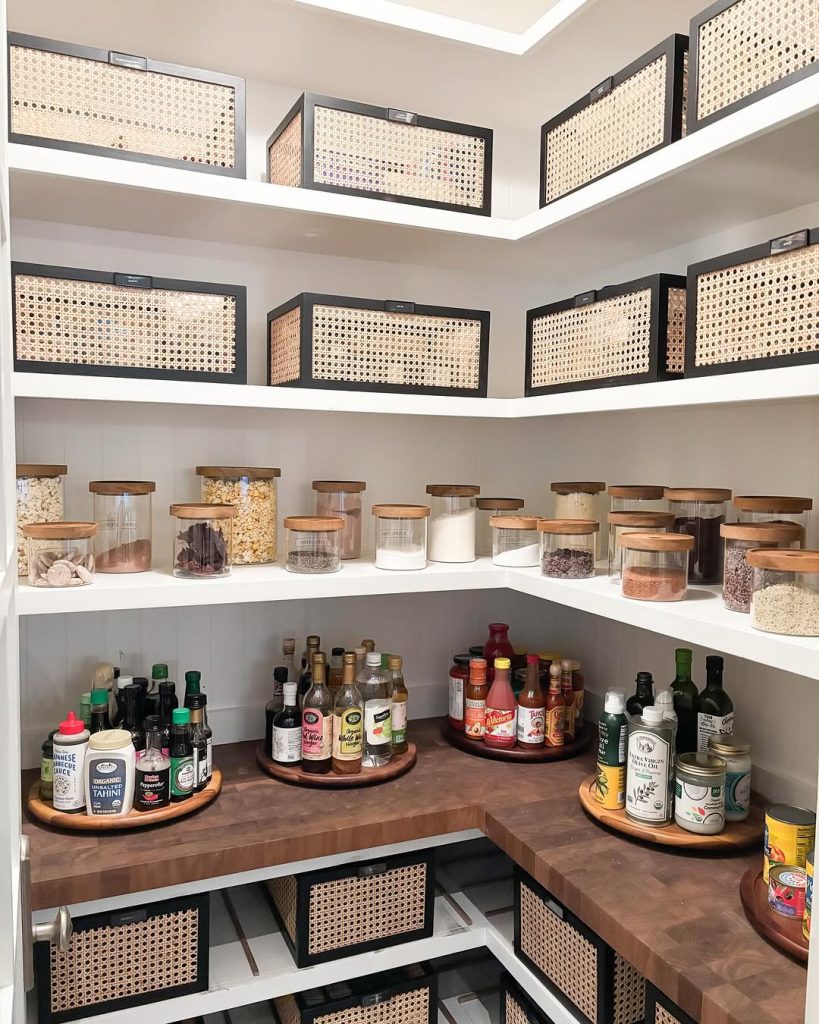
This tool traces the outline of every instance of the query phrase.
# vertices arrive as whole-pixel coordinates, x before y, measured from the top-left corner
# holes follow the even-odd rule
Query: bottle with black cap
[[[212,774],[212,731],[206,721],[206,710],[207,698],[204,693],[190,694],[188,707],[191,717],[191,734],[196,782],[194,788],[198,791],[204,788]]]
[[[273,697],[265,704],[265,733],[264,748],[267,756],[273,758],[273,723],[276,716],[284,707],[284,684],[288,682],[288,669],[284,665],[274,669],[274,684]]]
[[[144,753],[146,744],[144,728],[138,714],[138,710],[141,692],[139,687],[132,683],[120,688],[122,712],[122,723],[121,728],[130,734],[137,759]]]
[[[162,680],[159,685],[159,705],[158,712],[162,722],[163,734],[163,753],[167,754],[169,749],[173,711],[178,708],[178,701],[175,691],[175,683],[169,680]]]
[[[626,705],[626,709],[629,714],[633,716],[641,716],[645,707],[654,705],[653,681],[651,673],[642,671],[637,673],[636,680],[636,690],[634,694],[628,698]]]
[[[189,699],[190,696],[201,693],[201,673],[196,670],[191,670],[185,672],[185,689],[184,706],[190,708]]]
[[[139,687],[140,691],[140,698],[138,704],[138,714],[141,722],[150,714],[156,713],[148,706],[147,698],[149,682],[147,677],[137,676],[132,679],[133,684]]]

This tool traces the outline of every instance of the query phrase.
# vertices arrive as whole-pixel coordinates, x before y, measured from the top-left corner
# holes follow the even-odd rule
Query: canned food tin
[[[765,883],[769,881],[770,870],[776,865],[793,865],[804,869],[808,852],[814,847],[816,823],[816,814],[806,809],[783,805],[774,805],[766,810],[765,825],[765,842],[763,864],[763,876]]]
[[[805,908],[803,923],[803,934],[806,939],[810,938],[813,885],[814,875],[814,851],[812,850],[807,854],[806,863],[806,885]]]
[[[771,909],[782,916],[800,920],[804,919],[805,909],[806,885],[806,872],[804,868],[791,865],[776,865],[771,867],[768,892],[768,902]]]

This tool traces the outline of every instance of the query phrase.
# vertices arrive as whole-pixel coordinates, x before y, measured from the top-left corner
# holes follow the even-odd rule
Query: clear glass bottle
[[[232,505],[236,511],[232,526],[231,558],[234,565],[271,563],[277,559],[277,480],[281,472],[278,468],[217,466],[198,466],[195,472],[202,478],[201,499],[204,503]]]
[[[402,669],[403,664],[402,657],[397,655],[389,655],[388,662],[388,690],[391,702],[391,744],[392,754],[398,754],[406,752],[408,748],[407,734],[408,728],[408,692],[405,682]]]
[[[342,647],[333,647],[331,653],[331,661],[328,673],[328,687],[334,696],[338,689],[341,685],[343,676],[343,657],[346,650]]]
[[[665,532],[673,527],[674,515],[668,512],[632,511],[611,511],[608,516],[608,577],[613,582],[619,582],[621,577],[621,562],[622,558],[621,535],[628,532]]]
[[[320,637],[317,635],[309,635],[306,639],[306,648],[302,658],[302,670],[298,687],[299,707],[303,706],[303,699],[312,684],[312,670],[314,657],[319,652],[320,644]]]
[[[554,520],[538,520],[537,528],[541,535],[541,571],[544,576],[567,579],[578,579],[592,577],[595,571],[595,536],[600,528],[596,521],[582,520],[556,519]]]
[[[430,508],[422,505],[379,504],[372,507],[372,513],[375,518],[375,554],[374,563],[376,568],[388,570],[412,570],[425,569],[427,562],[427,526]]]
[[[647,533],[627,532],[620,537],[622,556],[621,596],[634,600],[663,602],[683,600],[686,596],[689,576],[689,557],[695,546],[695,540],[689,535],[677,533]]]
[[[206,721],[206,705],[207,699],[205,694],[200,693],[192,696],[189,708],[191,719],[191,738],[193,753],[195,783],[194,787],[195,791],[200,791],[205,788],[212,774],[212,732]]]
[[[476,555],[491,557],[493,552],[492,539],[492,528],[490,524],[490,519],[496,516],[512,515],[524,508],[524,500],[520,498],[488,498],[478,497],[476,501]]]
[[[325,655],[319,651],[313,657],[311,686],[305,695],[302,708],[302,771],[312,774],[325,774],[330,771],[332,750],[333,701],[326,683],[326,666]]]
[[[18,576],[27,576],[29,572],[27,542],[22,528],[32,523],[59,522],[64,520],[64,479],[67,474],[67,465],[28,464],[18,463],[16,467],[16,527]]]
[[[364,671],[357,681],[364,704],[365,728],[364,751],[362,762],[363,768],[372,768],[386,765],[391,760],[391,705],[386,678],[381,671],[381,654],[377,652],[370,652],[366,655]]]
[[[139,811],[150,811],[168,806],[170,802],[170,758],[161,751],[161,723],[157,716],[151,716],[145,720],[146,744],[144,754],[137,760],[135,768],[136,778],[134,808]]]
[[[98,732],[110,730],[112,728],[109,713],[109,694],[107,690],[103,689],[93,689],[91,692],[91,719],[89,727],[90,734],[94,734]]]
[[[280,666],[285,668],[287,675],[285,681],[294,682],[299,682],[300,674],[296,669],[294,657],[295,657],[295,638],[291,637],[287,637],[282,639],[282,653]]]
[[[156,487],[153,481],[93,481],[88,484],[93,497],[93,514],[98,528],[94,543],[96,572],[104,573],[136,573],[150,570],[152,553],[152,495]]]
[[[333,716],[333,738],[332,771],[337,774],[357,774],[361,772],[364,737],[364,708],[362,696],[356,684],[356,655],[352,652],[344,652],[342,683],[336,695]]]
[[[236,509],[233,505],[221,504],[187,503],[170,505],[170,515],[176,519],[173,555],[173,573],[176,577],[201,579],[222,577],[231,574],[232,521],[236,514]]]
[[[313,480],[312,487],[314,494],[314,511],[316,516],[342,518],[344,524],[340,534],[340,550],[342,559],[352,559],[361,557],[362,543],[362,493],[366,488],[366,483],[362,481],[347,481]]]
[[[429,557],[431,561],[450,563],[472,562],[476,558],[476,498],[480,491],[478,485],[452,484],[431,484],[426,487],[426,493],[430,495]]]
[[[719,527],[726,522],[728,505],[732,493],[729,489],[713,488],[666,488],[665,497],[675,517],[673,529],[676,533],[689,535],[694,538],[694,546],[688,564],[688,582],[698,584],[721,584],[723,575],[723,545]]]

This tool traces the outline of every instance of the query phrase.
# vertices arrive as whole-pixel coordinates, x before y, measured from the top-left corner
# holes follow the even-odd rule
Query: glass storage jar
[[[520,511],[524,505],[524,500],[519,498],[478,497],[476,501],[476,555],[481,556],[492,556],[492,529],[489,520],[494,516],[510,515]]]
[[[619,582],[621,574],[621,556],[620,538],[623,533],[628,531],[647,532],[665,532],[673,527],[674,517],[670,512],[656,511],[613,511],[608,514],[608,576],[612,582]]]
[[[620,539],[622,558],[621,592],[624,597],[640,600],[655,601],[676,601],[685,598],[687,589],[689,553],[694,549],[694,539],[687,534],[625,532]]]
[[[236,511],[232,524],[231,562],[235,565],[270,563],[277,559],[277,480],[281,473],[279,468],[221,466],[198,466],[195,471],[202,479],[201,495],[203,503],[232,505]]]
[[[88,488],[93,497],[93,516],[98,528],[94,544],[96,571],[103,573],[136,573],[150,570],[152,554],[152,494],[155,490],[155,483],[150,481],[91,481]]]
[[[352,559],[361,557],[362,541],[362,501],[361,494],[366,488],[366,483],[361,481],[342,481],[314,480],[311,487],[315,493],[314,506],[315,515],[323,517],[339,517],[345,522],[340,536],[341,559]]]
[[[372,507],[372,513],[375,518],[375,567],[388,570],[417,570],[426,568],[427,552],[427,523],[430,512],[429,506],[406,504],[378,504]]]
[[[28,574],[27,542],[22,529],[24,525],[39,522],[55,522],[64,520],[64,478],[67,474],[67,466],[51,464],[28,464],[18,463],[16,467],[16,523],[18,576],[24,576]]]
[[[541,570],[543,575],[556,578],[586,578],[594,575],[595,552],[595,536],[599,528],[597,521],[569,519],[542,519],[537,521],[537,528],[541,535]]]
[[[819,636],[819,550],[783,550],[755,549],[748,552],[747,559],[753,570],[753,592],[751,602],[751,623],[757,629],[778,634],[800,636]]]
[[[750,550],[759,548],[772,549],[785,549],[800,548],[804,535],[803,528],[795,523],[747,523],[721,524],[721,535],[724,540],[723,602],[727,609],[749,614],[753,587],[753,570],[746,559]]]
[[[537,566],[540,554],[540,545],[537,527],[538,521],[536,517],[505,515],[491,517],[490,522],[493,536],[492,559],[494,564],[510,567],[528,567]]]
[[[170,505],[170,515],[177,519],[175,531],[173,571],[174,576],[182,578],[209,578],[228,576],[231,570],[232,523],[237,511],[233,505],[221,503],[181,503]]]
[[[725,821],[743,821],[749,816],[751,801],[751,776],[752,768],[750,743],[734,734],[728,735],[719,734],[710,736],[708,740],[708,753],[723,759],[726,764],[725,805]]]
[[[712,835],[723,831],[725,823],[725,801],[726,763],[723,758],[706,753],[688,752],[676,756],[674,815],[676,824],[681,828],[697,834]]]
[[[694,548],[688,563],[688,582],[701,584],[718,584],[722,582],[723,572],[723,543],[720,533],[720,527],[727,519],[727,504],[731,498],[731,490],[718,488],[666,488],[665,496],[669,503],[670,511],[674,513],[673,532],[689,535],[694,538]]]
[[[302,516],[290,516],[283,519],[287,535],[287,544],[286,567],[288,571],[304,574],[323,574],[336,572],[341,568],[340,535],[344,527],[344,520],[338,517]]]
[[[616,512],[635,511],[652,512],[667,511],[668,505],[664,496],[665,486],[657,485],[609,485],[608,490],[610,502],[610,511]]]
[[[599,523],[605,521],[605,497],[606,483],[601,481],[554,482],[550,486],[554,496],[553,515],[555,519],[582,520],[591,520]],[[595,540],[595,559],[606,559],[608,534],[598,530]]]
[[[43,588],[73,587],[93,583],[94,573],[93,539],[98,529],[95,522],[54,522],[25,524],[22,529],[27,542],[28,578],[30,585]]]
[[[813,506],[813,500],[808,497],[774,496],[736,496],[733,500],[734,507],[737,511],[737,520],[742,523],[792,522],[802,527],[807,538],[809,514]]]
[[[449,484],[431,484],[426,487],[426,493],[430,495],[429,557],[432,562],[470,562],[475,560],[476,530],[476,498],[480,490],[477,485]]]

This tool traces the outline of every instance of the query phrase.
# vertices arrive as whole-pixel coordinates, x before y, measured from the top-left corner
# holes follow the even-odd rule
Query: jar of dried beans
[[[94,522],[43,522],[24,525],[22,529],[27,542],[28,568],[28,577],[30,585],[41,588],[75,587],[92,583],[94,578],[93,539],[98,529]]]
[[[723,577],[723,543],[720,533],[720,528],[727,518],[727,504],[731,499],[731,490],[718,488],[666,488],[665,496],[674,515],[673,532],[690,535],[694,540],[694,547],[688,562],[688,582],[703,584],[720,584]]]
[[[541,536],[541,570],[543,575],[556,578],[586,578],[594,575],[595,559],[595,538],[600,525],[595,521],[570,519],[542,520],[537,521],[537,528]]]
[[[613,511],[608,514],[608,575],[610,580],[616,583],[620,581],[622,556],[620,538],[624,532],[665,532],[673,528],[674,516],[671,512],[643,511]]]
[[[230,504],[187,503],[170,505],[170,513],[176,520],[173,571],[174,576],[185,578],[216,578],[229,575],[231,571],[232,522],[236,515],[236,508]]]
[[[819,636],[819,551],[754,549],[748,552],[747,560],[753,571],[753,592],[751,602],[751,623],[757,629],[778,634],[800,636]]]
[[[479,497],[476,501],[476,556],[492,556],[492,528],[490,524],[490,518],[498,516],[513,515],[524,507],[524,499],[509,497],[505,498]]]
[[[198,466],[195,472],[202,478],[201,499],[206,503],[232,505],[236,511],[232,524],[231,560],[234,565],[259,564],[276,561],[277,555],[277,481],[281,471],[277,468],[221,466]]]
[[[803,528],[795,523],[769,523],[754,523],[722,524],[721,531],[725,546],[724,559],[723,600],[727,609],[744,613],[750,612],[753,584],[753,568],[748,564],[747,555],[753,549],[787,549],[800,548],[804,535]]]
[[[689,553],[694,549],[694,538],[686,534],[625,532],[620,539],[622,554],[621,594],[625,597],[638,600],[657,601],[676,601],[685,598],[687,589]]]
[[[597,522],[605,522],[606,509],[604,504],[606,485],[603,481],[571,481],[551,483],[550,487],[554,497],[554,518],[568,520],[589,520]],[[606,533],[598,531],[595,540],[595,559],[606,559],[608,538]]]
[[[130,573],[147,571],[151,568],[152,546],[152,535],[151,496],[155,489],[155,483],[150,481],[91,481],[88,488],[93,497],[93,513],[97,528],[95,543],[95,562],[97,571],[103,573]]]
[[[362,541],[362,493],[366,488],[366,483],[361,481],[344,481],[314,480],[311,487],[315,493],[314,508],[316,516],[342,518],[344,525],[339,537],[341,559],[352,559],[361,557]]]
[[[23,532],[23,526],[32,523],[62,521],[64,514],[64,478],[67,474],[67,467],[63,465],[37,464],[24,464],[18,463],[16,469],[17,560],[19,577],[28,574],[27,542]]]
[[[340,534],[344,527],[344,520],[338,517],[300,516],[291,516],[284,519],[287,538],[286,568],[291,572],[305,574],[321,574],[337,572],[341,567]]]
[[[805,497],[776,496],[738,496],[733,499],[733,504],[737,512],[737,518],[740,523],[773,523],[788,522],[795,523],[803,528],[807,537],[809,514],[813,506],[812,498]]]

